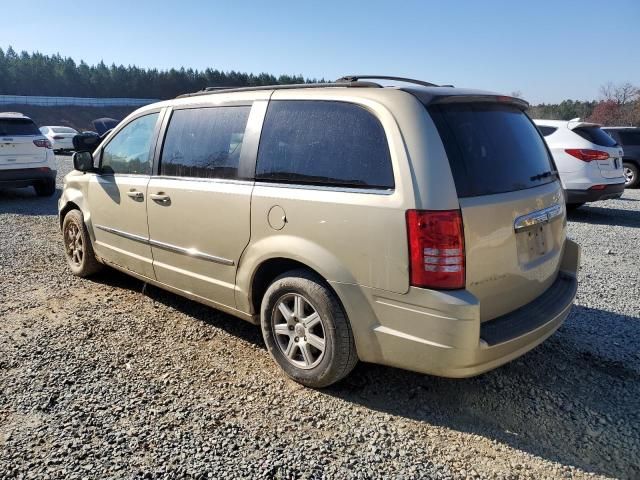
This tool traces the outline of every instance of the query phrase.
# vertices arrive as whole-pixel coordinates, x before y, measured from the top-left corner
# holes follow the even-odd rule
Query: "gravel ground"
[[[359,365],[347,380],[323,392],[306,389],[284,378],[266,352],[258,328],[110,270],[89,281],[73,277],[65,267],[56,217],[56,198],[38,199],[30,189],[0,190],[0,478],[582,478],[605,477],[640,478],[640,258],[640,190],[626,192],[622,199],[585,207],[570,216],[569,233],[584,247],[577,304],[567,322],[551,339],[522,358],[483,376],[465,380],[442,379],[375,365]],[[70,157],[58,157],[62,173],[70,168]]]

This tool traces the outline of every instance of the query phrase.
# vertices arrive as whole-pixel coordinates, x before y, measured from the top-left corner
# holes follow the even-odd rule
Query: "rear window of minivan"
[[[550,156],[543,139],[533,122],[517,107],[505,104],[483,103],[452,104],[430,105],[428,109],[443,142],[449,161],[459,197],[468,197],[502,193],[535,187],[552,182],[557,178]]]
[[[572,131],[588,141],[597,145],[605,147],[614,147],[618,145],[616,141],[599,127],[579,127],[572,130]]]
[[[38,128],[32,120],[23,118],[0,118],[0,136],[19,136],[42,135]]]

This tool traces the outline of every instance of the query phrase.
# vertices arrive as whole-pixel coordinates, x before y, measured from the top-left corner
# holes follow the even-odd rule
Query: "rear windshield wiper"
[[[530,177],[530,180],[534,181],[543,179],[551,176],[555,176],[557,175],[557,171],[546,171],[539,174]]]

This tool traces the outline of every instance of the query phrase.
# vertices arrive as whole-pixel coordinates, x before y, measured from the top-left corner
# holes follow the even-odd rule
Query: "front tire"
[[[261,306],[261,322],[263,337],[270,354],[286,374],[295,381],[309,387],[316,388],[326,387],[344,378],[355,366],[358,360],[352,332],[345,314],[336,296],[317,275],[303,269],[289,271],[275,279],[264,294]]]
[[[625,162],[623,165],[624,174],[625,178],[625,188],[637,188],[640,184],[640,168],[635,163]]]
[[[70,210],[64,218],[62,229],[66,260],[73,274],[80,277],[87,277],[95,273],[103,267],[96,259],[89,235],[83,220],[83,214],[78,210]]]

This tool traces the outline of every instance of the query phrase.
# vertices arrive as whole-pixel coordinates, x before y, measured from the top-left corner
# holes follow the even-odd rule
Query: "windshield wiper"
[[[530,177],[530,180],[534,181],[539,180],[541,180],[548,177],[557,175],[557,171],[546,171],[539,174]]]

